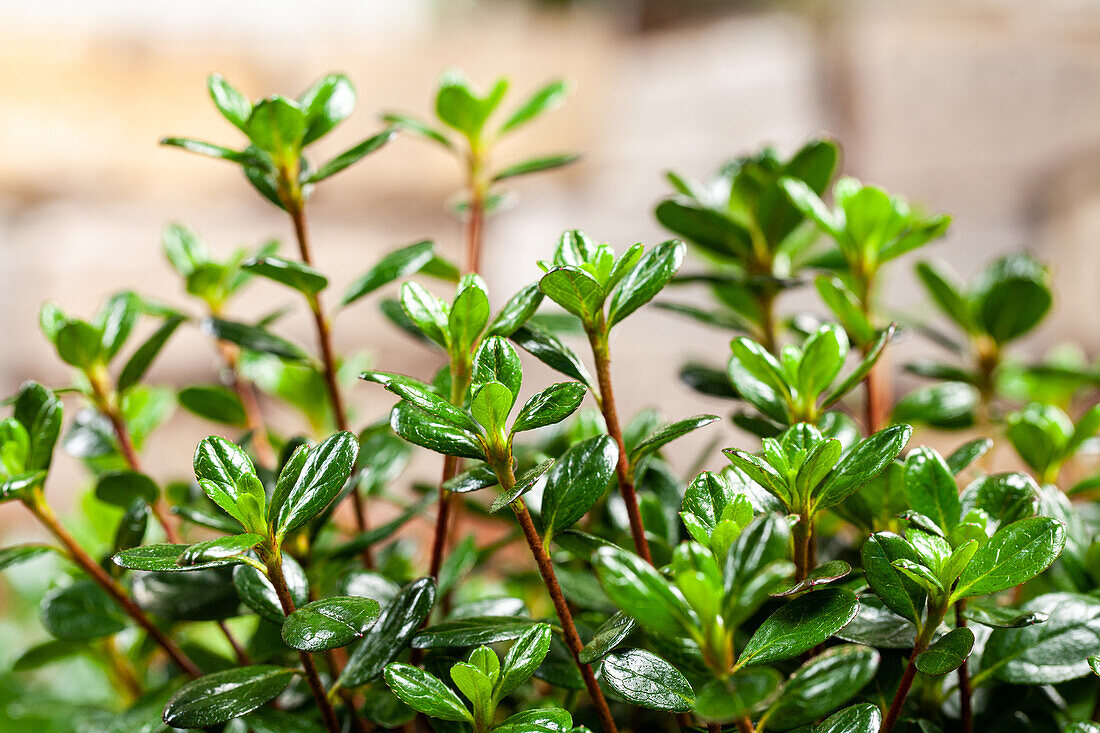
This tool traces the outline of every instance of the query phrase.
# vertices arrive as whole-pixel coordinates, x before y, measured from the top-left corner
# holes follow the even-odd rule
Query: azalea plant
[[[494,144],[560,105],[568,86],[556,80],[504,110],[505,79],[482,91],[459,72],[447,72],[436,91],[432,123],[406,113],[383,112],[381,129],[319,164],[310,148],[351,115],[357,96],[346,76],[326,75],[299,96],[251,100],[218,74],[208,80],[213,105],[245,138],[233,146],[169,137],[164,144],[233,164],[295,232],[292,248],[273,241],[221,255],[186,224],[167,225],[161,247],[181,282],[178,299],[121,290],[86,317],[50,300],[40,310],[41,331],[72,372],[66,383],[26,382],[6,400],[0,427],[0,500],[37,523],[42,540],[0,548],[0,568],[8,573],[0,717],[12,731],[211,729],[238,732],[433,730],[442,733],[519,733],[647,731],[866,733],[901,731],[1100,731],[1100,512],[1096,512],[1100,369],[1080,358],[1032,359],[1019,340],[1041,326],[1054,301],[1048,268],[1026,252],[999,258],[966,284],[944,263],[910,254],[936,245],[951,223],[875,186],[842,177],[837,143],[813,139],[787,159],[770,149],[735,159],[706,185],[670,173],[675,193],[655,205],[655,219],[680,240],[616,247],[575,229],[546,244],[538,281],[512,284],[495,313],[479,265],[494,254],[484,220],[506,200],[500,182],[561,167],[577,157],[558,153],[500,166]],[[466,222],[463,263],[451,263],[426,239],[374,254],[341,294],[315,262],[306,209],[314,187],[400,137],[426,139],[459,159],[466,183],[454,210]],[[712,403],[715,414],[622,414],[616,402],[616,370],[646,366],[612,359],[619,323],[653,317],[657,308],[725,330],[730,346],[726,365],[686,364],[680,377]],[[413,375],[390,371],[397,358],[364,339],[357,353],[334,348],[338,314],[370,299],[395,328],[435,349],[437,358]],[[149,370],[177,331],[198,328],[219,358],[220,371],[191,385],[154,384]],[[210,435],[188,450],[194,471],[174,476],[142,454],[148,437],[169,422],[177,405],[210,424]],[[257,287],[284,288],[313,319],[313,349],[281,334],[282,309],[251,320],[235,315],[241,297]],[[904,366],[934,383],[893,395],[888,355],[899,335],[951,353]],[[886,264],[914,269],[933,306],[914,315],[895,309],[879,284]],[[63,454],[84,464],[86,489],[73,513],[59,518],[50,499],[73,474],[56,470]],[[393,397],[392,409],[375,415],[353,407],[368,390]],[[409,462],[441,463],[438,481],[425,485],[404,473]],[[779,297],[800,287],[821,299],[794,311]],[[697,431],[711,438],[701,456],[678,439]],[[535,379],[534,360],[558,373],[558,382]],[[689,305],[681,293],[701,285],[704,292]],[[276,409],[297,427],[274,428]]]

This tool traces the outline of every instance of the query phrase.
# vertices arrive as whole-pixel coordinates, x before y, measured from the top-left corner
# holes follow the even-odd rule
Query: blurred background
[[[536,265],[566,228],[580,228],[617,246],[666,239],[651,211],[668,192],[666,169],[705,179],[726,159],[772,144],[786,154],[812,135],[830,134],[843,145],[843,171],[956,217],[948,238],[921,253],[946,259],[967,278],[995,254],[1025,248],[1052,265],[1059,298],[1047,326],[1029,343],[1036,354],[1061,341],[1077,341],[1095,359],[1100,328],[1100,5],[1090,2],[909,2],[778,3],[713,0],[625,0],[621,2],[477,2],[350,0],[153,3],[136,0],[0,2],[0,205],[0,395],[31,376],[56,385],[69,377],[36,327],[40,302],[55,298],[71,313],[89,317],[104,296],[124,287],[182,306],[182,284],[163,259],[159,236],[167,221],[182,221],[197,230],[221,256],[237,246],[291,236],[284,217],[247,187],[234,167],[157,146],[160,136],[183,134],[235,146],[243,141],[208,102],[204,78],[218,70],[249,96],[294,95],[326,71],[344,71],[358,87],[359,108],[326,142],[323,158],[378,130],[381,109],[429,115],[436,80],[447,67],[462,66],[482,86],[505,74],[513,80],[512,104],[552,77],[571,79],[575,90],[563,108],[531,125],[502,148],[499,162],[550,152],[579,151],[579,165],[517,182],[518,203],[488,224],[485,275],[497,305],[540,273]],[[462,232],[445,205],[461,184],[456,162],[415,138],[406,135],[321,188],[311,202],[315,257],[338,291],[392,247],[429,237],[457,261]],[[676,380],[677,367],[689,356],[723,364],[729,336],[652,308],[618,328],[613,350],[621,409],[627,414],[652,405],[672,417],[729,407],[694,394]],[[379,367],[428,377],[439,357],[407,340],[365,300],[339,317],[334,330],[339,350],[366,349]],[[218,354],[195,329],[182,329],[153,368],[152,381],[172,384],[214,378]],[[182,413],[148,443],[146,465],[160,479],[189,472],[190,447],[212,427]],[[235,315],[255,316],[292,301],[283,289],[257,281]],[[903,311],[922,307],[909,260],[895,268],[887,292]],[[351,394],[361,417],[383,415],[391,400],[382,390],[359,386]],[[313,348],[311,324],[302,308],[278,329]],[[933,346],[912,338],[893,349],[894,366]],[[24,524],[18,506],[0,507],[0,526]],[[64,506],[65,481],[54,480],[57,502]],[[535,368],[529,386],[551,377]],[[797,307],[798,295],[786,297],[783,308]]]

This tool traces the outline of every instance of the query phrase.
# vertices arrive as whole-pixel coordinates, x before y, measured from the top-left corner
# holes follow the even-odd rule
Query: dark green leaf
[[[828,649],[802,665],[793,673],[785,685],[779,698],[773,705],[768,719],[769,724],[780,730],[786,730],[809,724],[826,716],[857,695],[874,677],[879,665],[880,655],[875,649],[865,646],[843,645]]]
[[[264,574],[250,565],[240,565],[234,569],[233,583],[242,601],[250,608],[266,620],[279,625],[283,623],[285,616],[276,591]],[[308,603],[309,593],[309,584],[303,569],[293,558],[285,554],[282,558],[282,571],[295,607]]]
[[[744,669],[725,679],[713,679],[700,689],[695,700],[695,713],[704,720],[720,722],[731,721],[766,707],[768,702],[774,697],[783,679],[779,672],[769,667],[753,669]]]
[[[808,593],[788,603],[763,621],[744,648],[737,662],[738,667],[763,665],[793,657],[822,643],[842,628],[855,617],[859,604],[853,592],[844,589],[830,588]]]
[[[1050,276],[1046,269],[1028,254],[1018,254],[1005,257],[994,262],[983,271],[973,286],[972,311],[977,324],[998,343],[1005,343],[1020,337],[1036,326],[1051,308],[1052,296],[1049,286]]]
[[[593,382],[583,363],[573,350],[563,344],[555,335],[532,324],[528,324],[517,329],[511,334],[511,338],[516,344],[551,368],[592,387]]]
[[[355,649],[337,682],[341,686],[349,688],[361,686],[381,675],[384,668],[405,649],[409,639],[415,634],[432,609],[436,593],[436,587],[432,578],[422,578],[404,587],[382,612],[378,620]]]
[[[636,444],[630,452],[630,463],[635,463],[644,456],[658,450],[665,445],[699,428],[718,421],[719,417],[715,415],[698,415],[663,426],[646,436],[643,440]]]
[[[944,531],[951,531],[961,518],[961,505],[953,472],[937,451],[923,446],[911,452],[906,459],[905,480],[905,491],[912,509],[928,517]]]
[[[40,605],[40,615],[43,626],[53,637],[64,640],[88,640],[111,635],[121,631],[126,627],[121,612],[104,590],[90,580],[84,580],[48,592],[43,598]]]
[[[203,141],[185,138],[171,137],[159,140],[161,145],[180,148],[189,152],[205,156],[224,160],[244,166],[250,166],[260,164],[257,156],[249,151],[238,151]]]
[[[492,320],[487,328],[486,335],[508,337],[527,322],[534,314],[543,300],[543,294],[536,283],[523,288],[512,297]]]
[[[155,482],[146,475],[135,471],[125,470],[106,472],[99,477],[95,489],[95,496],[102,501],[123,508],[129,507],[136,498],[150,504],[156,501],[159,494],[159,490]]]
[[[1049,615],[1045,622],[1021,628],[1007,628],[995,629],[986,643],[981,660],[981,669],[1001,681],[1020,685],[1055,684],[1090,674],[1088,657],[1100,653],[1100,600],[1089,596],[1069,593],[1050,593],[1031,600],[1020,609],[1024,612]]]
[[[406,403],[398,403],[391,412],[390,425],[395,432],[407,441],[442,454],[484,460],[484,453],[480,442],[474,433],[434,417]]]
[[[511,647],[500,669],[500,675],[493,689],[493,700],[497,701],[519,688],[536,670],[543,661],[549,651],[552,635],[550,626],[546,624],[539,624],[526,630]]]
[[[645,650],[633,649],[623,652],[611,653],[602,660],[601,671],[603,680],[616,694],[629,703],[651,709],[675,712],[688,712],[694,708],[695,694],[688,680],[674,667],[663,659]]]
[[[418,633],[412,640],[411,647],[425,649],[447,647],[468,647],[518,639],[529,628],[539,622],[527,618],[507,616],[479,616],[446,621],[428,627]]]
[[[661,636],[679,637],[697,624],[696,616],[680,592],[653,567],[637,556],[618,548],[607,546],[599,549],[595,556],[596,572],[603,589],[619,609],[629,614],[646,630]]]
[[[434,243],[429,240],[424,240],[387,253],[379,262],[348,286],[340,302],[341,307],[348,305],[389,283],[417,272],[433,258]]]
[[[622,611],[618,611],[596,630],[592,638],[583,648],[579,655],[581,663],[589,664],[597,661],[606,655],[628,637],[634,629],[636,624],[633,619]]]
[[[994,628],[1020,628],[1044,622],[1048,619],[1048,614],[1037,612],[1024,612],[1010,607],[992,606],[979,606],[973,603],[968,603],[964,612],[964,617],[970,621]]]
[[[942,675],[954,670],[964,663],[969,656],[974,644],[975,637],[973,631],[966,627],[962,627],[953,629],[936,640],[928,649],[917,656],[915,662],[917,669],[924,674],[934,676]]]
[[[834,714],[813,729],[813,733],[875,733],[879,730],[882,723],[882,715],[880,709],[876,705],[865,703],[848,707]]]
[[[259,327],[238,322],[228,321],[214,317],[202,320],[202,329],[207,335],[233,343],[245,349],[258,352],[271,354],[290,361],[309,362],[309,356],[298,346]]]
[[[992,440],[988,438],[977,438],[962,445],[950,454],[945,460],[953,475],[958,475],[976,460],[989,451],[993,444]]]
[[[895,425],[879,431],[862,441],[842,459],[819,486],[814,496],[814,507],[820,509],[836,505],[858,490],[871,479],[879,474],[895,459],[905,446],[912,433],[912,428],[907,425]]]
[[[347,596],[337,596],[315,601],[295,610],[283,623],[282,638],[292,648],[310,652],[323,651],[344,646],[361,637],[376,621],[380,613],[379,602],[373,599]]]
[[[554,459],[547,459],[518,478],[511,490],[503,493],[495,499],[489,509],[489,513],[495,513],[531,490],[542,476],[547,472],[554,463]]]
[[[118,378],[116,387],[119,392],[123,392],[139,382],[170,337],[184,320],[181,316],[170,316],[165,321],[146,341],[141,344],[124,366]]]
[[[222,385],[216,384],[191,385],[179,391],[178,398],[179,404],[193,414],[211,421],[238,427],[244,426],[247,421],[244,407],[237,393]]]
[[[192,546],[181,544],[156,544],[130,548],[117,553],[112,559],[115,564],[126,569],[153,572],[177,572],[194,571],[242,563],[244,553],[252,546],[241,549],[234,547],[232,552],[199,559],[193,557],[189,560],[184,562],[184,553],[195,546],[201,551],[206,543]],[[255,539],[256,535],[240,535],[222,539],[235,540],[239,537]]]
[[[550,537],[578,521],[605,492],[614,474],[619,456],[616,442],[608,436],[602,435],[581,442],[569,448],[558,460],[550,472],[542,498],[541,515],[545,536]]]
[[[937,428],[952,429],[968,427],[974,423],[976,406],[978,399],[977,390],[970,385],[956,382],[949,382],[921,388],[913,391],[898,401],[894,408],[891,419],[895,422],[910,423],[923,423]]]
[[[1021,520],[1001,529],[987,542],[980,547],[969,564],[963,571],[953,594],[953,598],[965,598],[986,595],[1004,590],[1029,580],[1045,570],[1060,554],[1065,543],[1065,530],[1061,522],[1047,517],[1035,517]]]
[[[983,511],[1000,527],[1005,527],[1020,520],[1034,516],[1040,504],[1040,489],[1031,477],[1021,473],[1002,473],[980,476],[965,489],[960,497],[964,513],[977,509]]]
[[[495,381],[504,384],[513,397],[509,401],[509,410],[519,393],[522,381],[522,371],[520,362],[515,350],[509,343],[499,336],[490,336],[483,340],[474,357],[471,383],[481,384]]]
[[[516,177],[563,167],[579,160],[579,155],[570,153],[560,154],[536,157],[506,167],[493,174],[492,181],[497,182]]]
[[[310,451],[295,480],[280,503],[276,504],[273,497],[270,516],[274,535],[278,541],[289,532],[308,521],[322,511],[341,491],[354,468],[359,446],[356,438],[351,432],[338,432],[324,440]]]
[[[270,665],[251,665],[206,675],[186,684],[177,691],[167,703],[163,716],[164,722],[175,728],[203,728],[220,724],[247,714],[277,697],[287,686],[296,672],[292,669]]]
[[[329,279],[314,268],[303,263],[275,256],[270,255],[249,260],[242,264],[242,269],[288,286],[306,295],[314,295],[327,287]]]
[[[511,428],[512,433],[531,430],[561,422],[574,412],[583,400],[587,390],[584,384],[572,382],[554,384],[531,397],[520,410]]]
[[[540,290],[549,298],[570,313],[578,317],[585,323],[594,323],[596,317],[602,310],[605,294],[601,285],[590,273],[577,267],[570,266],[556,268],[546,273],[539,281]]]
[[[409,281],[403,284],[400,295],[401,306],[406,315],[421,333],[436,344],[446,349],[449,345],[449,337],[448,314],[442,301],[418,283]]]
[[[389,127],[364,140],[321,165],[306,181],[311,184],[322,181],[346,169],[368,155],[378,150],[393,139],[398,132],[395,128]]]
[[[847,562],[839,560],[833,560],[818,566],[809,571],[803,580],[796,582],[792,580],[781,585],[769,595],[776,597],[784,597],[797,594],[817,586],[827,584],[844,577],[851,572],[851,567]]]
[[[923,588],[897,569],[893,563],[900,560],[920,562],[920,555],[901,537],[888,531],[872,534],[863,547],[861,557],[862,565],[866,579],[876,594],[891,611],[914,623],[920,624],[927,594]]]
[[[385,667],[385,680],[390,689],[406,704],[418,711],[434,718],[453,721],[464,721],[473,724],[474,720],[472,716],[454,692],[433,675],[410,665],[394,662]]]
[[[509,717],[502,723],[492,729],[494,733],[588,733],[588,729],[582,726],[574,727],[571,715],[566,710],[559,708],[544,708],[519,712]]]
[[[608,313],[608,329],[613,326],[653,298],[668,282],[681,266],[686,253],[686,247],[683,242],[672,240],[658,245],[645,254],[635,267],[622,280],[611,295]]]

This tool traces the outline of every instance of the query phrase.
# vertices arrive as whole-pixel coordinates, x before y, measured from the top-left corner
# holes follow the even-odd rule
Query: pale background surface
[[[281,213],[259,199],[231,166],[157,147],[161,135],[182,134],[236,145],[240,134],[221,120],[206,97],[204,78],[217,69],[251,96],[297,92],[327,70],[346,71],[359,90],[360,108],[332,137],[331,153],[377,130],[376,111],[395,108],[426,115],[438,73],[455,64],[484,84],[502,73],[513,77],[513,98],[558,75],[572,79],[576,92],[562,109],[531,126],[500,153],[503,160],[566,149],[585,153],[574,168],[520,182],[520,205],[490,222],[486,274],[496,305],[539,274],[535,264],[565,228],[580,228],[618,246],[667,238],[651,215],[668,168],[704,178],[725,159],[769,142],[788,152],[810,135],[829,132],[844,144],[844,171],[956,216],[950,237],[930,251],[969,275],[996,253],[1026,247],[1053,265],[1060,296],[1048,326],[1030,343],[1037,353],[1057,342],[1076,339],[1095,360],[1100,336],[1100,6],[1087,2],[900,2],[730,6],[714,1],[691,13],[671,1],[557,4],[352,0],[261,4],[232,0],[150,3],[139,0],[40,0],[35,3],[0,2],[0,393],[9,394],[28,376],[59,384],[67,375],[35,328],[39,303],[51,297],[75,314],[89,315],[105,294],[128,287],[181,305],[183,290],[161,256],[158,233],[170,219],[191,224],[219,251],[290,234]],[[430,236],[457,259],[461,233],[443,207],[460,182],[456,165],[437,150],[404,138],[322,187],[312,205],[316,258],[338,291],[389,248]],[[620,407],[626,414],[653,405],[672,418],[730,406],[695,396],[674,378],[687,355],[724,363],[728,336],[650,309],[618,328],[613,348]],[[428,376],[439,362],[432,353],[410,344],[365,301],[335,323],[340,350],[367,348],[384,368]],[[145,465],[161,480],[188,472],[191,446],[212,427],[181,414],[151,440]],[[214,378],[215,354],[203,337],[184,328],[154,367],[152,380],[171,384]],[[909,259],[895,270],[889,289],[894,303],[907,310],[921,306]],[[256,283],[239,315],[256,315],[293,299],[272,285]],[[391,402],[383,391],[362,386],[351,393],[361,416],[380,416]],[[283,324],[283,332],[313,347],[309,320],[302,313]],[[65,460],[56,495],[75,489],[82,472]],[[913,340],[894,351],[895,365],[929,346]],[[0,524],[25,523],[11,505],[0,508]],[[533,368],[527,385],[545,383],[550,373]]]

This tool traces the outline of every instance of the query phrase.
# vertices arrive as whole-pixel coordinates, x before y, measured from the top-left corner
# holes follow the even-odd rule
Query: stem
[[[104,640],[104,650],[109,665],[114,675],[120,684],[125,687],[132,698],[137,699],[143,695],[144,691],[134,672],[133,668],[128,661],[122,657],[117,648],[113,636],[106,636]]]
[[[707,729],[708,733],[721,733],[722,725],[719,723],[707,723]]]
[[[869,436],[880,429],[887,423],[891,399],[891,388],[888,373],[882,369],[882,360],[877,361],[864,378],[866,392],[865,407],[865,427]],[[874,283],[872,277],[866,275],[860,278],[860,290],[859,297],[863,313],[868,323],[874,325],[873,298]],[[865,358],[871,344],[867,344],[862,350]]]
[[[616,408],[610,373],[610,359],[607,330],[602,321],[597,330],[589,330],[588,335],[594,358],[600,392],[600,406],[609,435],[614,439],[618,447],[619,455],[616,469],[620,491],[626,507],[632,536],[637,554],[653,566],[653,561],[645,534],[645,528],[640,514],[634,482]]]
[[[299,650],[299,656],[302,663],[305,678],[319,708],[326,728],[331,733],[341,733],[342,729],[330,700],[319,677],[315,663],[310,653]],[[274,588],[284,613],[287,617],[294,612],[295,606],[282,572],[280,555],[277,548],[267,548],[264,559],[268,572],[268,577]]]
[[[590,665],[580,661],[579,657],[583,644],[576,629],[571,612],[567,604],[553,569],[551,560],[540,538],[522,497],[518,497],[510,505],[516,516],[554,606],[562,627],[564,639],[584,680],[589,695],[605,733],[617,733],[617,727],[612,717],[606,700]],[[506,493],[511,492],[516,484],[509,455],[507,460],[493,465],[502,489]]]
[[[907,695],[912,685],[916,672],[915,661],[918,656],[926,650],[936,630],[942,621],[947,608],[942,607],[934,613],[929,614],[924,629],[916,642],[903,674],[894,698],[880,729],[880,733],[891,733],[900,715]]]
[[[245,414],[246,425],[251,434],[252,446],[261,464],[274,470],[278,467],[276,455],[268,439],[266,427],[254,385],[243,378],[239,370],[239,351],[232,343],[222,340],[217,340],[217,347],[232,381],[232,385],[240,400]]]
[[[794,548],[793,556],[795,567],[795,582],[800,582],[806,579],[811,568],[811,554],[810,545],[812,541],[812,530],[809,517],[803,513],[792,528],[792,536]]]
[[[968,663],[965,659],[957,670],[960,701],[960,719],[962,733],[973,733],[972,694]],[[961,599],[955,603],[956,628],[966,628],[966,620],[963,614],[965,609],[965,600]]]
[[[469,199],[465,232],[465,272],[480,274],[484,216],[484,201],[488,186],[488,182],[484,180],[484,162],[479,151],[471,148],[467,158],[467,187]]]
[[[230,645],[239,663],[244,666],[252,665],[252,661],[244,647],[236,640],[228,626],[224,621],[218,620],[217,624]]]
[[[437,518],[433,534],[430,574],[433,579],[438,581],[439,572],[445,555],[452,524],[457,517],[457,509],[452,492],[445,489],[444,485],[458,474],[461,464],[461,459],[454,456],[445,456],[438,492]],[[470,381],[470,370],[467,365],[465,356],[458,358],[452,356],[451,365],[452,373],[450,403],[461,407]]]
[[[169,636],[162,631],[130,597],[125,589],[116,581],[95,561],[87,553],[61,524],[44,498],[40,489],[36,489],[30,497],[23,501],[32,513],[66,549],[71,560],[96,582],[138,625],[142,627],[165,652],[177,666],[193,678],[201,677],[201,671]]]
[[[779,350],[779,341],[778,326],[775,316],[775,305],[776,293],[769,288],[767,292],[762,294],[758,298],[758,304],[762,315],[761,322],[761,342],[765,349],[774,355],[778,356]]]
[[[754,733],[755,729],[749,717],[747,716],[743,716],[735,720],[735,725],[741,733]],[[721,725],[717,730],[721,731]]]
[[[307,300],[314,319],[318,343],[323,365],[323,375],[332,408],[337,430],[344,431],[349,428],[344,404],[338,382],[336,361],[329,324],[322,307],[320,293],[307,296]],[[303,204],[299,196],[290,200],[287,210],[291,217],[302,261],[309,266],[313,266],[310,243]],[[357,529],[361,533],[368,529],[367,513],[365,503],[357,487],[351,492]],[[368,546],[363,552],[363,562],[368,569],[373,567],[373,550]]]

